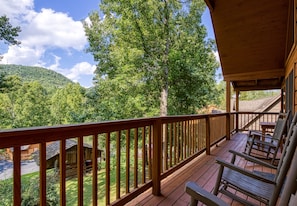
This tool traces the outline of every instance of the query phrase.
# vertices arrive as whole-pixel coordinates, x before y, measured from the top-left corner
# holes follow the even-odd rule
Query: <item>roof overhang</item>
[[[286,44],[289,0],[279,0],[275,1],[267,0],[257,1],[259,0],[230,0],[226,1],[212,0],[205,0],[210,10],[213,25],[218,49],[219,53],[224,80],[231,82],[235,90],[245,91],[250,90],[277,89],[281,89],[285,74]]]

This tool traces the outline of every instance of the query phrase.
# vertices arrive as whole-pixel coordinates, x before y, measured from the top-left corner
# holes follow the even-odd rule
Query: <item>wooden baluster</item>
[[[84,160],[84,154],[83,141],[83,137],[81,136],[79,137],[78,138],[77,155],[77,164],[78,188],[78,204],[79,206],[83,206],[83,179],[85,163]]]
[[[21,205],[21,151],[20,146],[17,146],[13,148],[13,196],[14,206],[18,206]]]
[[[46,169],[47,171],[46,164],[46,143],[40,143],[39,146],[40,154],[39,152],[40,164],[39,174],[40,176],[40,199],[40,205],[42,206],[46,206]]]
[[[60,150],[59,161],[59,165],[60,183],[60,204],[61,206],[65,206],[66,204],[66,140],[64,139],[62,140],[60,140]]]
[[[105,193],[106,197],[106,205],[109,205],[110,203],[110,134],[109,131],[106,135],[106,190],[105,188],[106,195]]]
[[[130,191],[130,129],[127,129],[126,134],[126,193],[129,193]]]
[[[134,131],[134,188],[137,188],[138,186],[138,128],[135,128]]]
[[[142,127],[142,183],[143,185],[146,181],[146,149],[145,144],[146,146],[145,136],[146,138],[145,133],[146,135],[145,131],[145,127]]]
[[[116,199],[120,199],[120,187],[121,189],[120,180],[121,163],[121,157],[120,152],[121,154],[120,147],[121,149],[120,144],[121,146],[120,140],[120,136],[121,132],[119,131],[117,131],[116,136]]]

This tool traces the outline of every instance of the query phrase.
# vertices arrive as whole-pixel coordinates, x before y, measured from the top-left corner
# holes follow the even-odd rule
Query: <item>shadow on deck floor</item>
[[[141,206],[154,206],[158,205],[163,206],[167,206],[171,205],[178,206],[184,206],[190,204],[190,196],[185,193],[185,185],[187,181],[194,181],[208,191],[212,192],[217,178],[217,174],[219,166],[215,161],[217,157],[225,160],[230,161],[231,157],[231,153],[228,152],[230,149],[243,152],[246,140],[246,134],[242,133],[237,133],[228,141],[223,141],[219,143],[211,149],[211,155],[207,155],[204,153],[174,173],[163,180],[161,184],[161,190],[162,196],[153,196],[151,189],[148,190],[127,204],[126,205],[130,206],[134,205]],[[248,163],[244,160],[239,159],[236,164],[244,168],[252,170],[256,170],[273,173],[271,169],[264,168],[254,164]],[[228,197],[220,194],[217,196],[222,199],[227,203],[233,206],[242,204],[232,200]],[[256,201],[255,204],[260,206],[260,203]]]

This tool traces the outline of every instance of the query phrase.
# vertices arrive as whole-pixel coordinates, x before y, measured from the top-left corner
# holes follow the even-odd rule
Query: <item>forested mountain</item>
[[[19,65],[12,65],[0,64],[0,74],[4,73],[7,75],[16,75],[20,77],[23,82],[39,81],[41,85],[45,88],[61,88],[65,86],[69,83],[73,83],[73,82],[61,74],[57,73],[57,72],[40,67],[25,66]]]
[[[75,83],[58,73],[43,68],[33,67],[27,67],[15,65],[0,65],[0,129],[6,129],[26,127],[43,126],[66,124],[81,123],[87,121],[91,121],[90,116],[88,111],[91,110],[87,105],[86,89],[77,83]]]

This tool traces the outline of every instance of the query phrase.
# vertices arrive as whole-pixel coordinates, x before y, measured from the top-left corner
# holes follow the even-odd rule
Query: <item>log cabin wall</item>
[[[285,78],[286,80],[284,85],[283,86],[285,92],[286,90],[285,104],[285,108],[292,110],[294,114],[297,109],[297,46],[296,48],[297,40],[297,30],[296,25],[297,17],[296,19],[297,14],[296,9],[297,4],[297,0],[292,0],[294,1],[290,1],[289,9],[288,22],[287,36],[286,47],[286,56],[287,58],[285,64]]]

